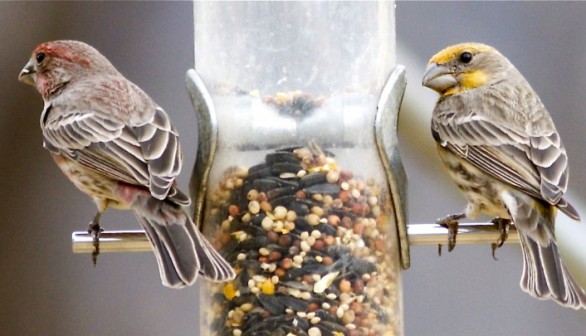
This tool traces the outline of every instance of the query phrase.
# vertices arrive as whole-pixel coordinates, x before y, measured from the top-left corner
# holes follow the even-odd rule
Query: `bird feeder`
[[[401,262],[408,263],[402,191],[404,175],[396,146],[396,128],[397,112],[405,85],[403,68],[395,67],[393,3],[387,2],[357,3],[330,2],[195,2],[195,70],[188,73],[188,87],[198,115],[200,133],[196,165],[192,181],[192,195],[195,200],[195,218],[208,238],[239,274],[234,281],[214,284],[205,283],[201,298],[206,309],[202,318],[202,335],[289,335],[317,334],[402,335]]]

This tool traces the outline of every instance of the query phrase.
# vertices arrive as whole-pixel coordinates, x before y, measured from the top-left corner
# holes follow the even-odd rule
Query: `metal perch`
[[[126,231],[103,231],[100,235],[100,252],[144,252],[152,250],[143,230],[128,230]],[[457,244],[484,244],[489,245],[496,242],[500,235],[500,231],[491,223],[460,223],[457,239]],[[410,224],[408,227],[408,237],[409,245],[414,246],[420,246],[447,245],[448,241],[447,229],[437,224]],[[86,231],[77,231],[72,234],[72,245],[74,253],[91,253],[94,249],[91,236]],[[511,227],[508,238],[505,243],[518,243],[519,239],[515,228]]]

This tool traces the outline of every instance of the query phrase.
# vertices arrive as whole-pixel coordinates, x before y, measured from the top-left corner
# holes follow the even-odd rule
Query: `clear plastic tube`
[[[204,231],[239,274],[233,282],[202,285],[203,315],[201,335],[402,335],[402,309],[399,252],[391,197],[374,138],[374,122],[379,96],[394,65],[394,4],[390,2],[195,2],[195,66],[209,92],[216,112],[218,139],[205,197]]]

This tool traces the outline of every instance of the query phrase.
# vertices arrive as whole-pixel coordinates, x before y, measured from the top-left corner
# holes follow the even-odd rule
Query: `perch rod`
[[[124,231],[103,231],[100,235],[100,252],[144,252],[152,250],[143,230],[126,230]],[[408,238],[410,246],[420,246],[447,245],[448,241],[447,229],[437,224],[410,224],[408,227]],[[497,228],[491,223],[460,223],[457,239],[457,244],[484,244],[489,245],[497,241],[500,234]],[[86,231],[77,231],[72,234],[73,253],[91,253],[94,248],[92,244],[92,238]],[[519,239],[514,227],[512,225],[506,243],[518,243]]]

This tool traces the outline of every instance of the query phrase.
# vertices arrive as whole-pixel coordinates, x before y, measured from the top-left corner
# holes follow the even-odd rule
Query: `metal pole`
[[[142,230],[127,230],[125,231],[103,231],[100,235],[100,252],[146,252],[151,250],[150,245],[147,238]],[[408,227],[408,241],[411,246],[422,246],[447,245],[448,241],[447,229],[437,224],[410,224]],[[496,242],[500,234],[499,230],[491,223],[460,223],[457,239],[457,244],[484,244],[489,245]],[[72,245],[74,253],[92,253],[94,249],[91,236],[86,231],[78,231],[72,233]],[[511,227],[506,243],[518,243],[519,239],[515,228]]]

